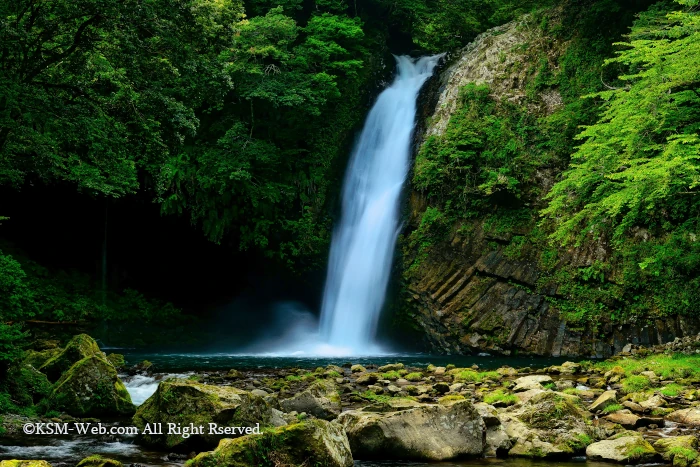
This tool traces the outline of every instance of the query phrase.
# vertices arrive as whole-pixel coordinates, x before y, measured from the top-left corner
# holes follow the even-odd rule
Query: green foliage
[[[356,100],[369,75],[365,63],[367,56],[362,20],[339,12],[337,7],[326,1],[329,11],[319,10],[304,19],[304,26],[280,6],[235,24],[236,36],[229,36],[230,46],[219,57],[227,81],[236,85],[227,90],[226,104],[202,108],[201,126],[196,137],[186,144],[182,151],[170,158],[161,173],[159,188],[164,213],[188,212],[193,222],[201,224],[209,239],[219,242],[229,233],[238,239],[240,249],[258,248],[291,264],[301,257],[311,258],[325,249],[328,232],[324,208],[326,193],[332,181],[328,176],[344,145],[344,137],[361,116]]]
[[[0,251],[0,308],[3,321],[0,322],[0,367],[3,361],[10,361],[16,359],[20,353],[18,344],[26,335],[21,330],[21,322],[35,319],[51,321],[84,321],[91,324],[124,323],[156,324],[173,328],[183,322],[184,318],[180,310],[171,304],[149,299],[133,289],[126,289],[119,293],[110,291],[106,296],[106,303],[102,303],[102,295],[99,285],[87,275],[73,270],[50,270],[29,259],[5,243]],[[9,250],[13,254],[5,254]]]
[[[620,404],[612,404],[603,408],[602,411],[603,413],[608,414],[616,412],[625,408]]]
[[[523,184],[532,174],[537,165],[546,162],[531,159],[532,154],[527,150],[529,133],[533,131],[534,118],[529,118],[526,111],[510,103],[491,98],[489,86],[469,84],[461,90],[457,110],[451,115],[445,133],[428,137],[416,158],[413,182],[416,188],[426,193],[430,200],[444,205],[445,213],[452,218],[468,218],[485,211],[497,199],[508,205],[522,196]]]
[[[700,296],[700,247],[696,239],[700,209],[700,199],[697,188],[700,183],[700,141],[699,137],[700,97],[697,90],[700,75],[695,65],[700,59],[700,17],[695,9],[683,2],[676,2],[675,11],[668,11],[668,4],[660,4],[641,14],[628,36],[629,41],[617,45],[626,48],[605,63],[626,70],[619,77],[620,86],[587,96],[603,102],[599,121],[586,127],[577,137],[582,143],[573,156],[570,168],[549,193],[550,205],[542,212],[557,225],[552,237],[557,242],[582,244],[599,238],[611,240],[622,266],[620,282],[626,286],[628,306],[639,312],[655,312],[661,314],[687,314],[695,311],[695,297]],[[638,297],[645,287],[652,287],[655,293],[650,297]]]
[[[9,364],[20,360],[23,354],[22,349],[23,342],[29,334],[22,331],[21,324],[14,324],[10,325],[0,322],[0,376],[5,376],[5,372]]]
[[[509,0],[474,0],[468,3],[464,3],[447,0],[379,0],[378,3],[383,6],[393,21],[397,22],[402,30],[410,32],[415,46],[430,52],[439,52],[456,49],[465,45],[486,29],[508,22],[537,7],[553,3],[547,0],[529,0],[516,2]]]
[[[193,108],[206,99],[216,99],[220,91],[210,86],[221,74],[212,60],[222,48],[218,37],[225,34],[226,25],[242,14],[241,4],[235,1],[175,0],[144,4],[136,1],[113,2],[97,0],[34,2],[23,0],[1,3],[0,12],[4,22],[0,34],[0,144],[0,183],[18,185],[28,178],[40,178],[47,181],[64,180],[74,184],[81,190],[116,197],[135,192],[139,187],[139,169],[155,175],[170,152],[180,146],[187,135],[192,135],[198,124]]]

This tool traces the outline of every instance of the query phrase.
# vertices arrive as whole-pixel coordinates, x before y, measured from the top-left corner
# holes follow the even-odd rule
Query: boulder
[[[102,356],[94,355],[82,359],[67,369],[56,383],[49,398],[51,407],[78,417],[110,415],[131,415],[136,411],[128,392],[118,376],[115,368]]]
[[[562,374],[576,374],[581,372],[582,368],[580,364],[573,362],[567,361],[562,364],[560,368]]]
[[[655,395],[650,398],[646,400],[639,403],[640,406],[646,411],[650,411],[654,409],[666,406],[666,402],[660,395]]]
[[[696,426],[700,426],[700,407],[692,407],[690,408],[678,410],[667,415],[666,414],[666,419],[679,423],[687,425]]]
[[[366,372],[366,368],[359,364],[355,364],[351,366],[351,372],[353,373],[357,373]]]
[[[52,348],[48,349],[39,351],[35,350],[29,350],[25,351],[23,363],[33,366],[36,369],[40,368],[50,359],[56,356],[62,352],[62,348]]]
[[[494,406],[487,404],[483,402],[474,403],[474,407],[484,421],[485,426],[489,427],[496,426],[501,424],[499,419],[497,410]]]
[[[291,398],[280,401],[280,405],[283,411],[288,412],[296,411],[310,414],[317,418],[331,420],[337,417],[341,411],[341,402],[337,387],[332,381],[326,381],[320,380],[315,382],[302,392],[296,394]],[[379,391],[383,391],[381,387],[377,387]]]
[[[38,368],[52,383],[58,381],[63,373],[76,363],[88,357],[97,356],[104,358],[104,354],[100,350],[95,340],[86,334],[81,334],[73,337],[66,346],[49,359]]]
[[[258,465],[352,467],[353,461],[347,437],[340,425],[322,420],[308,420],[303,422],[273,429],[258,435],[249,435],[233,439],[222,439],[214,451],[201,453],[187,463],[189,467],[247,467]]]
[[[240,389],[228,386],[217,386],[201,384],[188,380],[175,380],[162,381],[154,394],[140,406],[133,418],[133,423],[139,430],[138,442],[168,449],[176,448],[181,451],[190,445],[213,447],[223,437],[233,438],[245,435],[245,428],[265,427],[272,424],[273,413],[268,403],[261,397]],[[177,433],[168,433],[167,423],[176,423],[179,427],[194,426],[205,426],[203,433],[192,434],[188,439]],[[237,431],[229,433],[209,432],[208,423],[216,423],[218,427],[236,427]],[[146,425],[154,426],[155,423],[161,423],[164,428],[162,434],[143,432]]]
[[[700,458],[698,451],[698,437],[691,435],[682,436],[666,438],[662,438],[656,441],[653,446],[662,456],[665,461],[670,462],[677,467],[686,467],[692,463],[696,459]]]
[[[514,445],[509,452],[510,456],[537,458],[557,458],[569,456],[583,450],[588,442],[597,436],[587,423],[586,416],[577,406],[578,398],[570,395],[549,391],[538,390],[539,392],[520,405],[513,406],[499,414],[499,418]]]
[[[566,457],[572,453],[572,450],[566,447],[563,448],[552,443],[542,440],[537,437],[533,437],[532,439],[527,439],[519,440],[508,452],[509,456],[517,457],[538,458],[559,458]]]
[[[487,427],[485,441],[485,450],[484,455],[487,457],[500,457],[508,453],[509,450],[513,447],[513,443],[507,433],[504,427],[501,424],[493,426]]]
[[[615,412],[615,413],[606,416],[603,418],[613,423],[618,424],[625,428],[631,430],[636,428],[642,425],[639,425],[640,417],[634,414],[630,411],[626,409]]]
[[[424,405],[390,413],[372,413],[361,411],[350,411],[342,413],[338,420],[344,427],[349,439],[353,456],[358,459],[389,459],[439,461],[468,456],[482,456],[485,448],[485,424],[471,402],[465,400],[446,405]]]
[[[125,365],[125,359],[123,355],[115,353],[111,353],[106,356],[106,357],[109,362],[117,369],[123,368]]]
[[[359,374],[355,382],[358,384],[366,385],[370,385],[376,383],[379,379],[379,374],[375,373],[364,372]]]
[[[518,374],[517,370],[515,368],[509,367],[501,367],[496,370],[497,373],[502,376],[514,376]]]
[[[586,456],[591,460],[614,462],[629,464],[636,464],[649,463],[655,460],[659,456],[654,449],[638,432],[626,431],[612,437],[612,438],[594,443],[590,445],[586,448]]]
[[[522,392],[534,389],[542,389],[546,385],[553,384],[553,381],[551,377],[546,375],[532,375],[518,378],[514,381],[516,385],[513,389],[514,392]]]
[[[601,395],[589,406],[589,410],[593,412],[598,412],[603,410],[610,405],[617,404],[617,392],[613,390],[608,390],[610,391],[606,391]]]
[[[37,370],[31,365],[24,362],[10,366],[6,375],[5,391],[9,394],[10,399],[20,406],[30,406],[39,402],[50,395],[52,391],[52,385],[48,380],[45,375]]]
[[[392,371],[397,371],[401,370],[405,367],[403,363],[396,363],[394,364],[389,364],[381,366],[378,368],[378,372],[382,373]]]

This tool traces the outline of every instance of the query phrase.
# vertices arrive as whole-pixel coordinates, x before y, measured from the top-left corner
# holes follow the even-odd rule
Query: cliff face
[[[530,192],[537,194],[522,201],[534,212],[532,221],[516,222],[507,229],[496,228],[486,216],[450,225],[448,235],[422,253],[413,243],[404,240],[404,278],[406,297],[402,311],[423,334],[425,347],[434,352],[464,354],[480,352],[562,356],[603,357],[619,351],[628,343],[647,345],[667,342],[679,336],[698,334],[698,324],[679,317],[658,319],[638,319],[612,323],[603,316],[594,323],[570,323],[558,307],[567,297],[558,283],[547,281],[558,271],[566,267],[587,268],[609,259],[610,250],[603,240],[572,249],[559,248],[555,265],[544,265],[541,248],[531,244],[515,245],[514,239],[532,234],[537,223],[536,214],[558,173],[556,168],[541,168],[536,171]],[[492,98],[522,105],[530,112],[544,118],[562,109],[562,99],[556,86],[540,88],[534,94],[528,84],[533,78],[527,63],[535,56],[556,63],[569,44],[546,39],[529,16],[519,21],[490,30],[464,49],[440,74],[427,92],[437,92],[425,114],[430,115],[419,135],[418,149],[428,137],[443,134],[460,103],[459,90],[469,84],[488,84]],[[419,228],[430,201],[424,193],[414,189],[410,193],[407,238]]]

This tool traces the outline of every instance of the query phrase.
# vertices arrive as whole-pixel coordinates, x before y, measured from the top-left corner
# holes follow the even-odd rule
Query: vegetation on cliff
[[[533,14],[519,28],[537,28],[523,63],[513,64],[505,75],[517,77],[515,86],[524,93],[514,97],[502,89],[495,90],[486,84],[464,86],[444,132],[429,135],[417,155],[413,184],[426,197],[427,207],[405,242],[408,262],[405,276],[410,279],[428,256],[446,248],[445,241],[482,232],[491,250],[502,250],[503,256],[536,265],[539,280],[528,290],[545,295],[573,326],[598,327],[602,322],[696,313],[700,294],[700,252],[697,240],[699,213],[698,137],[700,34],[697,2],[686,0],[643,5],[617,1],[572,3]]]

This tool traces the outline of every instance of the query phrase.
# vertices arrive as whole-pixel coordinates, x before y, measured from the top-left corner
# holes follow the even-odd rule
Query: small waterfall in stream
[[[395,244],[399,231],[400,197],[410,164],[412,135],[415,123],[417,97],[421,87],[431,75],[441,55],[415,59],[405,56],[396,57],[398,73],[392,84],[381,93],[370,111],[350,161],[343,187],[341,220],[333,236],[321,315],[321,340],[336,353],[353,354],[371,354],[379,315],[384,302],[390,275]]]

